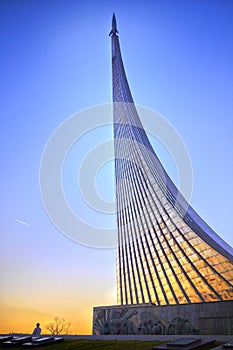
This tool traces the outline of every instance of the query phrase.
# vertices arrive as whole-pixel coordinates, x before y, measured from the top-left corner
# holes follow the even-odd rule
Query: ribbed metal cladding
[[[118,238],[117,261],[117,292],[118,304],[124,304],[153,303],[157,305],[178,304],[233,300],[233,249],[212,230],[185,201],[165,171],[151,145],[144,130],[135,106],[128,83],[121,56],[119,40],[116,30],[111,32],[112,48],[112,69],[114,113],[115,176],[117,212],[117,232]],[[177,193],[181,199],[177,199]]]

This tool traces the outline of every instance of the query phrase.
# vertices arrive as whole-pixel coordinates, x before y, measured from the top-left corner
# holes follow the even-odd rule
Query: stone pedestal
[[[216,334],[229,335],[233,334],[233,301],[225,301],[221,302],[203,303],[158,306],[151,304],[123,305],[94,307],[93,312],[93,335],[122,335],[133,334],[152,335],[193,334],[212,335]]]

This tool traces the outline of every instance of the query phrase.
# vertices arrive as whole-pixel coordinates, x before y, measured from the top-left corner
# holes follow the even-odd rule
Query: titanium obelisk
[[[233,300],[233,249],[216,234],[188,204],[167,174],[151,145],[141,122],[132,97],[123,64],[115,15],[113,14],[111,35],[112,45],[112,69],[114,113],[115,169],[118,244],[117,253],[117,292],[118,304],[123,305],[147,303],[152,303],[157,305],[182,304]]]

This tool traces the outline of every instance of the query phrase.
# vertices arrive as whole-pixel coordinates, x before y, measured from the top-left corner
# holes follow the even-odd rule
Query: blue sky
[[[38,320],[43,328],[56,315],[63,316],[72,323],[73,331],[79,333],[91,333],[92,306],[116,304],[115,279],[115,251],[88,248],[75,243],[63,236],[51,222],[44,209],[40,193],[39,180],[39,171],[42,152],[52,133],[62,122],[75,113],[92,106],[111,102],[111,49],[108,34],[111,28],[112,11],[116,13],[123,59],[135,103],[154,109],[170,121],[183,139],[189,152],[193,168],[193,193],[191,203],[194,208],[220,236],[232,245],[233,241],[229,220],[232,214],[231,203],[233,195],[232,177],[233,173],[232,151],[233,147],[232,129],[233,119],[233,3],[229,0],[178,1],[160,0],[138,2],[132,1],[114,1],[16,0],[0,0],[1,51],[1,164],[1,229],[0,233],[1,279],[0,304],[3,316],[0,322],[0,331],[31,331]],[[79,197],[72,196],[72,190],[75,186],[75,167],[66,167],[67,182],[64,186],[69,199],[86,220],[99,225],[114,224],[113,218],[105,215],[99,217],[87,210]],[[106,200],[112,199],[114,182],[111,163],[98,174],[97,189]],[[84,153],[103,140],[112,138],[112,128],[101,128],[75,146]],[[171,178],[176,177],[169,160],[158,149],[158,155],[170,172]],[[70,155],[70,165],[75,159],[75,147]]]

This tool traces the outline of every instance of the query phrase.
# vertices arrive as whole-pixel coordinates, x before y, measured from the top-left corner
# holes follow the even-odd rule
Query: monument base
[[[221,335],[233,335],[233,300],[231,301],[173,305],[159,306],[152,304],[122,305],[106,306],[93,307],[93,335],[167,335],[182,335],[193,334],[212,335],[216,334]]]

